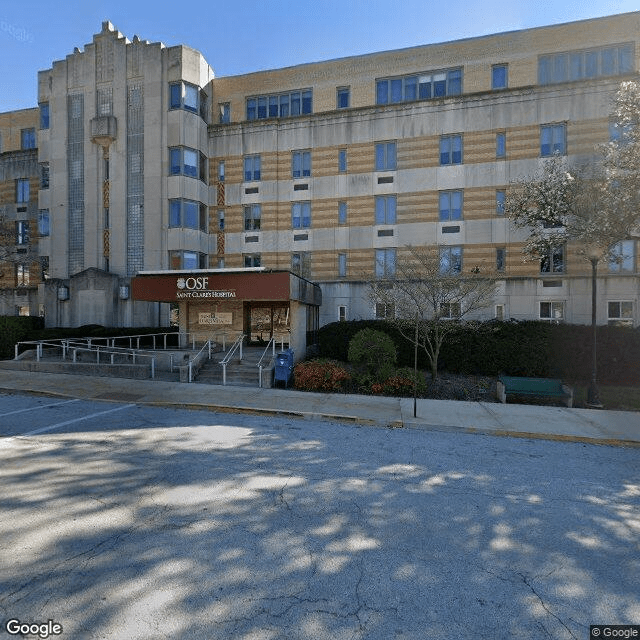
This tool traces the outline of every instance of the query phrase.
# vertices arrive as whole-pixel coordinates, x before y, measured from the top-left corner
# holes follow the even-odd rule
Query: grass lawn
[[[630,387],[608,386],[603,385],[598,387],[601,401],[605,409],[616,410],[621,410],[640,411],[640,387]],[[574,407],[585,407],[586,403],[588,385],[578,384],[574,384]]]

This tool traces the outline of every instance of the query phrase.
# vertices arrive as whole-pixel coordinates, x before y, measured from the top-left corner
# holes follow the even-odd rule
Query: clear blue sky
[[[131,40],[134,35],[153,42],[160,41],[167,45],[185,44],[201,51],[218,76],[231,75],[353,55],[439,42],[638,10],[638,0],[555,0],[540,3],[509,0],[450,0],[444,3],[424,0],[189,0],[184,2],[159,0],[57,0],[5,0],[0,8],[0,112],[37,106],[37,70],[49,68],[54,60],[64,59],[76,46],[82,48],[100,30],[103,20],[110,20],[119,31]]]

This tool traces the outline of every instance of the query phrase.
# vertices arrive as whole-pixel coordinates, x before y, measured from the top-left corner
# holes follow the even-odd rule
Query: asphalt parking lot
[[[146,407],[130,402],[115,403],[7,394],[0,395],[0,601],[1,637],[10,637],[6,622],[59,624],[62,639],[348,639],[479,639],[588,638],[590,623],[640,624],[640,472],[637,449],[467,434],[373,427],[322,421]]]

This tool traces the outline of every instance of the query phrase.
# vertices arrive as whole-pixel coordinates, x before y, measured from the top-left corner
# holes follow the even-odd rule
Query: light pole
[[[603,408],[599,395],[597,384],[597,327],[596,322],[597,300],[597,266],[599,261],[600,255],[595,247],[590,249],[588,254],[588,258],[591,264],[591,280],[592,298],[591,309],[592,341],[592,367],[590,384],[588,388],[586,405],[590,408]]]
[[[413,404],[414,414],[414,418],[418,417],[417,416],[417,364],[418,342],[419,311],[416,311],[415,326],[414,349],[414,400]]]

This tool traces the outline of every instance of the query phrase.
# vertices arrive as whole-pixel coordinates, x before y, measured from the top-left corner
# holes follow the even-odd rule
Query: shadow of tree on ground
[[[308,421],[145,409],[136,412],[135,429],[115,430],[106,417],[101,432],[74,431],[17,439],[2,448],[0,546],[0,619],[54,620],[63,624],[65,639],[314,639],[389,638],[583,639],[592,623],[640,623],[639,563],[640,485],[636,450],[496,438],[475,435],[366,428]]]

